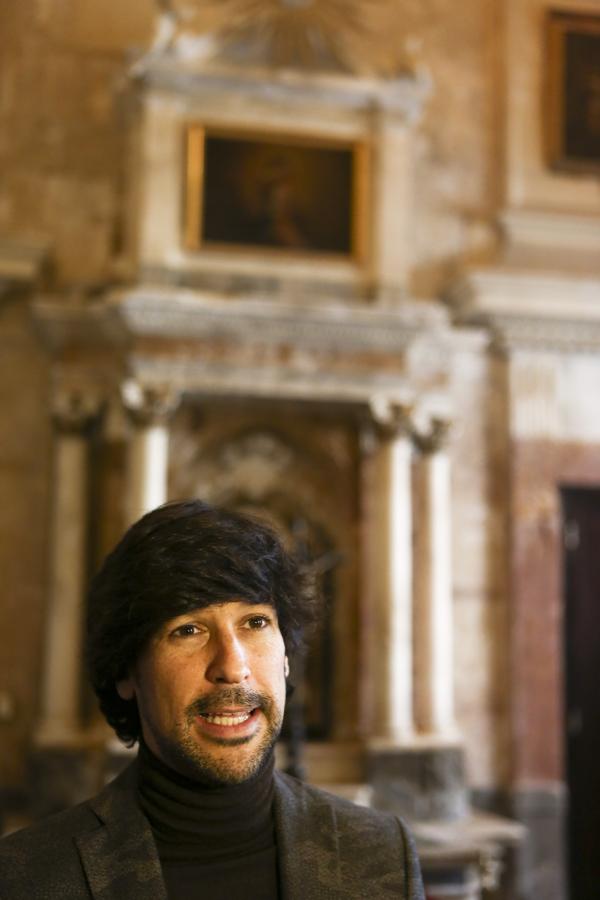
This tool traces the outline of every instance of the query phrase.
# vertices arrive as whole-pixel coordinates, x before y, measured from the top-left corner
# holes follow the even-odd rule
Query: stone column
[[[148,511],[164,503],[167,499],[168,449],[168,420],[178,403],[178,396],[169,387],[146,387],[133,380],[127,380],[122,387],[122,400],[133,426],[129,444],[127,473],[126,524],[130,525]]]
[[[373,530],[372,538],[375,617],[374,637],[372,653],[374,697],[373,738],[393,744],[403,744],[413,735],[412,572],[412,531],[411,470],[412,450],[407,409],[393,405],[384,416],[374,409],[379,441],[374,460],[374,516],[371,526]]]
[[[415,556],[415,634],[414,646],[416,661],[415,721],[420,732],[442,738],[455,736],[453,676],[453,631],[451,541],[450,463],[445,447],[448,423],[435,419],[428,435],[414,435],[420,453],[416,465],[416,477],[415,516],[418,523]]]
[[[36,738],[38,745],[58,745],[69,742],[80,730],[80,715],[81,659],[87,553],[88,509],[88,451],[86,429],[99,411],[99,398],[74,390],[61,390],[53,400],[53,421],[56,434],[54,452],[54,493],[51,518],[49,595],[42,682],[41,717]]]

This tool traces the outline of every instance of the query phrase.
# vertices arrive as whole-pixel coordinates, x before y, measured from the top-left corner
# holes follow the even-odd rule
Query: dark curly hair
[[[268,603],[275,608],[288,656],[298,650],[309,627],[315,620],[316,598],[311,577],[284,548],[278,536],[264,523],[251,517],[211,506],[198,499],[166,504],[146,514],[128,530],[92,580],[88,596],[86,648],[87,666],[102,712],[121,740],[131,747],[140,737],[141,729],[136,700],[122,700],[116,689],[116,683],[125,677],[148,641],[167,620],[205,606],[238,598],[251,603]]]

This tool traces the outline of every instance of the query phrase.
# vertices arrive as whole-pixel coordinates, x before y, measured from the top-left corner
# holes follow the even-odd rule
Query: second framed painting
[[[547,18],[547,59],[546,82],[547,86],[546,125],[548,158],[551,167],[585,173],[598,173],[600,169],[600,15],[553,11]]]

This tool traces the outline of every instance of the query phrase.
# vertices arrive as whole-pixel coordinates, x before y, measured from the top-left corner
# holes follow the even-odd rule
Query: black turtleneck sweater
[[[279,897],[277,863],[273,816],[273,753],[258,774],[238,785],[213,786],[190,780],[159,761],[142,743],[139,754],[139,800],[142,810],[150,822],[157,848],[169,900],[275,900]]]

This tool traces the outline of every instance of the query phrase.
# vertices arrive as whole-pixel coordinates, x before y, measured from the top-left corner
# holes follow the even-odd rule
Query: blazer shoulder
[[[401,898],[405,900],[423,900],[423,889],[417,853],[409,829],[401,819],[392,814],[361,806],[281,773],[276,773],[276,816],[286,858],[283,866],[293,884],[306,886],[307,872],[312,872],[318,883],[306,896],[322,896],[326,885],[329,897],[363,897],[365,886],[370,884],[373,896]]]
[[[9,835],[0,840],[0,898],[8,900],[35,900],[42,897],[54,900],[88,897],[75,840],[79,835],[99,827],[99,821],[86,802],[50,817]]]
[[[77,836],[99,825],[99,820],[91,808],[89,800],[61,812],[50,815],[26,827],[11,833],[0,839],[0,858],[25,852],[38,852],[46,850],[52,852],[57,847],[64,846],[65,840],[72,836]]]
[[[105,814],[127,788],[129,777],[120,776],[97,795],[73,807],[47,817],[25,828],[10,834],[0,840],[0,900],[34,900],[38,897],[60,900],[76,897],[89,896],[85,885],[78,844],[83,837],[95,835],[103,829]]]

